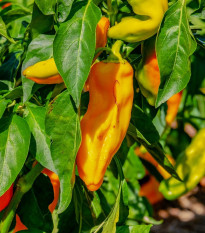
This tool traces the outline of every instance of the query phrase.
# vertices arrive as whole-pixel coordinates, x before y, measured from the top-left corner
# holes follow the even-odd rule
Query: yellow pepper
[[[43,61],[41,61],[31,66],[30,66],[23,71],[23,75],[27,77],[27,78],[32,77],[38,78],[41,79],[47,78],[53,76],[58,75],[59,73],[56,66],[55,62],[53,58],[50,58],[50,59]]]
[[[133,16],[130,16],[122,18],[121,22],[115,25],[109,29],[108,33],[108,37],[115,39],[120,39],[131,43],[141,41],[146,39],[152,36],[157,32],[163,18],[164,14],[168,8],[168,1],[166,0],[128,0],[128,3],[132,6],[133,12],[137,15]]]
[[[82,141],[77,156],[77,164],[79,175],[90,191],[95,191],[101,186],[105,172],[112,158],[118,150],[126,134],[130,119],[133,100],[133,68],[127,61],[119,62],[106,62],[102,61],[93,65],[89,77],[89,93],[90,97],[88,109],[81,122]]]
[[[43,61],[38,62],[35,64],[26,68],[23,72],[23,75],[27,77],[26,78],[30,79],[39,84],[58,84],[64,82],[57,69],[55,62],[53,58],[50,58],[50,59]],[[101,47],[105,47],[105,46],[107,42],[107,31],[109,27],[109,20],[105,17],[103,16],[99,22],[98,22],[96,30],[96,49]],[[95,56],[94,60],[101,54],[99,53]],[[86,87],[87,86],[87,82],[85,86]]]
[[[160,73],[157,59],[155,49],[155,38],[150,38],[152,39],[147,40],[142,43],[142,59],[139,65],[135,76],[138,82],[140,89],[142,93],[146,98],[149,104],[153,106],[155,105],[155,103],[157,96],[160,83]]]

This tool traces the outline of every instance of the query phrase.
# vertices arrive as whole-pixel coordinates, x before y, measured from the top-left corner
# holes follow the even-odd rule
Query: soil
[[[199,185],[193,190],[187,194],[178,199],[179,200],[171,201],[164,200],[154,205],[154,211],[155,213],[154,218],[158,220],[163,219],[164,222],[160,225],[152,227],[151,233],[205,233],[205,186]]]

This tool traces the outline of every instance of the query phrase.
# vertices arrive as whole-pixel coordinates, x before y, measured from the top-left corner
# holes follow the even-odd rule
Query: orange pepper
[[[139,193],[140,196],[144,196],[148,199],[151,204],[155,204],[160,201],[164,199],[163,195],[160,193],[158,189],[159,189],[159,183],[154,176],[149,175],[149,180],[141,186]]]
[[[48,78],[41,79],[34,77],[28,77],[26,78],[30,79],[35,82],[39,84],[59,84],[64,82],[61,76],[58,74],[59,75],[52,76]]]
[[[105,172],[112,158],[119,148],[126,134],[130,119],[133,100],[133,70],[131,65],[127,61],[116,63],[118,62],[106,62],[102,61],[93,65],[89,77],[89,93],[90,97],[88,109],[81,122],[82,141],[77,156],[77,164],[79,175],[90,191],[95,191],[101,186]]]
[[[0,197],[0,212],[6,208],[9,204],[12,198],[13,194],[13,183],[10,188],[1,196]]]
[[[105,47],[107,43],[107,35],[108,29],[110,25],[109,19],[103,16],[99,22],[98,22],[96,30],[96,49]],[[89,91],[89,76],[84,86],[84,92]],[[94,63],[97,58],[101,53],[100,51],[95,57],[94,56],[93,63]]]
[[[171,124],[174,120],[177,114],[179,106],[181,101],[182,95],[182,91],[174,95],[167,101],[167,105],[168,107],[166,117],[166,121],[168,125],[172,125]]]
[[[11,5],[11,3],[6,3],[2,6],[2,10],[3,9]],[[0,1],[4,1],[2,0],[0,0]]]

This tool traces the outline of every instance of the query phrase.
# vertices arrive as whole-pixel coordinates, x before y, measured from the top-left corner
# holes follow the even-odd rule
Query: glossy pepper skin
[[[89,77],[89,92],[90,98],[88,108],[86,113],[81,121],[82,141],[77,156],[77,164],[79,175],[90,191],[95,191],[101,186],[105,172],[111,160],[119,148],[126,134],[130,119],[133,100],[133,67],[126,61],[118,63],[110,62],[105,62],[101,61],[93,65]]]
[[[182,91],[172,96],[167,102],[168,109],[167,110],[166,119],[166,123],[169,125],[171,125],[175,118],[177,114],[180,104],[182,97]]]
[[[6,208],[9,204],[12,198],[13,194],[13,183],[10,188],[0,197],[0,212]]]
[[[192,189],[198,184],[205,174],[205,128],[204,128],[200,130],[182,155],[177,159],[176,164],[176,171],[180,177],[183,181],[184,182],[181,182],[177,180],[172,177],[167,180],[163,180],[160,185],[160,190],[166,199],[171,200],[173,200],[181,196],[186,193]]]
[[[130,16],[122,18],[121,22],[110,28],[108,32],[108,37],[115,39],[119,39],[131,43],[145,40],[157,33],[159,27],[163,18],[164,14],[168,8],[168,1],[166,0],[127,0],[136,15],[134,16]]]
[[[154,106],[157,96],[160,83],[160,73],[157,59],[155,49],[155,38],[150,38],[149,40],[145,41],[142,45],[142,59],[138,67],[136,74],[136,78],[138,82],[141,91],[143,95],[147,100],[150,105]]]
[[[103,16],[99,22],[98,22],[96,30],[96,49],[100,48],[104,48],[106,46],[107,42],[107,32],[110,25],[109,19]],[[89,79],[87,79],[85,84],[84,87],[84,92],[89,91]],[[98,52],[95,56],[93,60],[93,64],[95,62],[98,57],[101,53],[102,52]]]
[[[151,175],[148,171],[146,171],[147,175],[146,176],[146,182],[143,182],[140,189],[139,194],[140,196],[144,196],[148,199],[151,204],[155,204],[160,201],[164,199],[163,195],[159,192],[159,186],[160,184],[155,177]],[[163,178],[168,179],[170,176],[170,174],[152,157],[150,153],[146,151],[146,150],[142,145],[141,147],[137,147],[135,150],[136,155],[154,165],[158,171],[163,177]],[[171,162],[173,166],[175,162],[174,160],[171,156],[167,156],[170,162]]]
[[[58,71],[55,63],[54,58],[50,58],[50,59],[43,61],[38,62],[35,64],[26,68],[23,72],[23,74],[26,78],[30,79],[39,84],[59,84],[64,82]],[[96,30],[96,49],[100,48],[105,46],[107,42],[107,31],[109,27],[109,21],[106,17],[102,17],[100,21],[98,22]],[[94,62],[100,54],[99,52],[95,57],[93,61]]]

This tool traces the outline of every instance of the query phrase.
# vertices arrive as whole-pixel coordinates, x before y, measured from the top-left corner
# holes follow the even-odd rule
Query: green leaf
[[[123,167],[123,169],[126,179],[130,182],[140,179],[142,179],[145,175],[145,170],[143,165],[141,161],[138,156],[137,156],[135,152],[136,144],[135,144],[131,147],[130,148],[127,158]]]
[[[50,148],[50,139],[46,133],[45,130],[45,126],[46,108],[29,103],[26,104],[25,118],[34,137],[36,144],[36,160],[42,165],[50,170],[54,171],[55,173],[55,167],[53,163]]]
[[[10,41],[11,43],[15,43],[15,42],[7,33],[6,25],[5,24],[1,16],[0,17],[0,35],[4,36],[4,37]]]
[[[14,53],[14,52],[9,54],[7,58],[6,62],[3,63],[0,67],[0,75],[1,73],[0,85],[3,84],[4,84],[3,88],[0,89],[12,90],[14,88],[15,82],[15,77],[16,77],[19,66],[19,64],[21,61],[21,57],[23,53],[23,51],[21,50],[19,51]]]
[[[64,22],[67,18],[70,12],[72,5],[74,1],[75,0],[57,0],[57,5],[58,17],[58,21],[60,22]]]
[[[31,22],[30,26],[31,30],[32,38],[35,38],[41,34],[43,34],[47,33],[53,29],[54,25],[54,19],[53,15],[49,15],[47,16],[42,13],[36,4],[34,4],[33,9],[32,19]],[[44,1],[40,1],[43,3],[44,3]]]
[[[134,226],[123,226],[117,227],[117,229],[116,233],[149,233],[150,231],[150,227],[151,229],[152,225],[138,225]]]
[[[10,100],[4,99],[0,99],[0,119],[3,115],[5,110],[6,110],[7,104],[11,102]]]
[[[79,118],[73,103],[69,95],[68,91],[65,91],[57,97],[48,110],[48,113],[46,119],[46,130],[52,141],[51,148],[51,155],[54,163],[55,169],[59,177],[61,190],[59,212],[63,212],[68,206],[71,200],[73,184],[72,179],[72,175],[75,165],[75,161],[76,155],[80,145],[81,139],[80,127]]]
[[[8,118],[2,118],[0,121],[0,181],[1,179],[0,186],[0,196],[4,194],[4,193],[11,185],[15,180],[17,176],[21,170],[25,162],[28,152],[29,148],[30,136],[30,131],[26,121],[22,118],[16,115]]]
[[[23,95],[23,93],[22,86],[18,86],[20,87],[17,87],[12,90],[6,94],[4,96],[5,100],[6,99],[14,100],[22,97]]]
[[[156,107],[160,106],[163,103],[169,99],[170,97],[184,89],[189,81],[191,73],[190,66],[190,62],[189,58],[191,54],[195,51],[196,47],[196,43],[193,39],[189,27],[186,10],[186,0],[179,0],[171,6],[165,14],[157,39],[156,44],[156,48],[158,61],[160,72],[160,77],[161,81],[159,89],[156,103]]]
[[[177,173],[176,172],[172,164],[170,163],[165,154],[159,143],[153,143],[151,144],[145,140],[143,138],[141,134],[135,126],[130,123],[128,130],[128,134],[133,137],[136,141],[143,145],[146,149],[161,166],[169,173],[178,180],[181,180]],[[149,133],[150,132],[146,133],[149,134]]]
[[[150,145],[159,141],[159,134],[156,129],[151,120],[143,111],[139,106],[135,105],[134,104],[132,111],[132,116],[131,121],[133,125],[137,128],[137,136],[143,140],[148,144]]]
[[[29,66],[30,66],[40,61],[49,59],[50,58],[53,56],[53,44],[54,36],[52,35],[40,35],[34,39],[29,45],[25,60],[24,61],[22,67],[22,72]],[[22,75],[23,93],[23,101],[26,102],[31,97],[32,89],[35,83],[31,80],[28,79],[23,76]]]
[[[96,26],[101,16],[99,8],[90,0],[76,3],[74,10],[73,8],[74,13],[69,20],[62,24],[60,26],[54,41],[54,58],[58,69],[60,73],[63,78],[66,85],[77,106],[79,106],[81,93],[83,89],[84,85],[89,73],[93,58],[95,50],[95,42]]]
[[[128,191],[127,184],[124,177],[121,165],[119,160],[115,155],[114,159],[118,170],[120,182],[120,184],[117,196],[115,202],[115,203],[110,213],[106,219],[100,225],[95,227],[92,230],[91,228],[91,232],[96,233],[102,228],[102,233],[115,233],[116,231],[116,223],[119,222],[121,223],[122,222],[127,218],[128,214],[129,211],[127,206],[128,204]]]
[[[23,197],[17,210],[17,214],[18,214],[23,224],[27,226],[27,228],[32,229],[41,230],[46,232],[51,233],[53,229],[53,223],[51,214],[48,208],[48,207],[52,202],[54,197],[53,188],[49,178],[42,174],[40,174],[40,175],[36,180],[33,185],[33,186]]]
[[[44,15],[50,15],[55,14],[55,6],[56,0],[35,0],[35,2],[40,10],[41,10]]]

